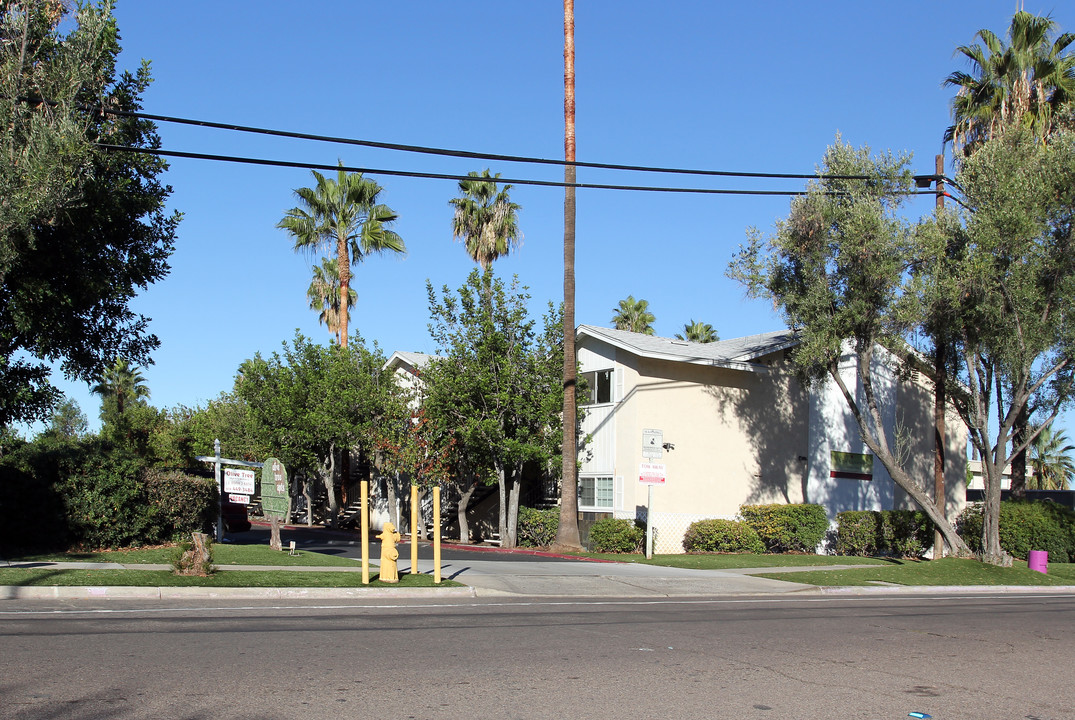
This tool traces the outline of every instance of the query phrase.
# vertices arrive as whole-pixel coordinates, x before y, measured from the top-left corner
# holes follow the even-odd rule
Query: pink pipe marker
[[[1028,566],[1030,570],[1034,570],[1047,575],[1048,555],[1047,551],[1039,551],[1033,550],[1028,552]]]

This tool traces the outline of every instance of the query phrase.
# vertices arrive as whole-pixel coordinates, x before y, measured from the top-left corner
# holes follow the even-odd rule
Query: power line
[[[103,106],[80,106],[80,110],[125,117],[280,137],[350,145],[442,156],[561,166],[572,165],[579,167],[625,171],[722,177],[769,179],[786,179],[871,180],[870,176],[856,175],[777,173],[690,169],[577,161],[569,162],[565,160],[480,152],[376,141],[265,128],[213,121],[107,108]],[[680,190],[670,188],[659,190],[666,192],[699,192],[770,195],[797,194],[789,192],[750,191]],[[936,173],[912,176],[919,187],[939,180],[954,184],[952,180]],[[650,189],[645,187],[593,185],[576,185],[576,187],[592,187],[608,189]],[[19,101],[54,105],[54,101],[33,97],[18,97]],[[563,183],[544,183],[539,181],[501,180],[518,184],[547,184],[563,187]],[[383,174],[402,174],[397,172],[379,171]],[[430,173],[427,177],[442,177]],[[415,177],[426,177],[417,173]],[[461,176],[447,176],[453,179]]]
[[[775,173],[690,169],[576,161],[570,163],[565,160],[479,152],[375,141],[279,130],[211,121],[152,114],[135,111],[124,111],[105,108],[84,108],[109,114],[165,122],[259,134],[340,144],[346,144],[398,151],[453,157],[560,166],[571,165],[588,168],[643,172],[744,178],[779,179],[816,179],[820,177],[831,179],[868,180],[869,176]]]
[[[134,152],[166,157],[206,160],[265,166],[331,171],[342,170],[346,172],[430,179],[459,180],[476,180],[473,176],[455,174],[383,169],[234,156],[102,144],[95,144],[98,148],[113,152]],[[527,179],[489,178],[489,182],[550,187],[573,187],[578,188],[691,194],[744,195],[769,196],[795,196],[806,195],[806,190],[755,190],[642,186],[591,183],[566,183],[562,181],[551,181]],[[934,191],[912,191],[901,194],[912,195],[934,195]]]

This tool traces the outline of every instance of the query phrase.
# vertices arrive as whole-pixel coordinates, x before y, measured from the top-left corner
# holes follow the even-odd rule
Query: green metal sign
[[[263,513],[266,517],[275,516],[285,520],[289,502],[289,487],[286,469],[281,461],[275,458],[266,459],[262,469],[261,488],[261,501]]]

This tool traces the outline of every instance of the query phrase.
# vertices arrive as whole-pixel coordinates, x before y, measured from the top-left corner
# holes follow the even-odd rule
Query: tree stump
[[[192,545],[190,549],[182,553],[176,565],[175,574],[179,575],[207,577],[212,573],[212,561],[208,535],[204,533],[192,533]]]

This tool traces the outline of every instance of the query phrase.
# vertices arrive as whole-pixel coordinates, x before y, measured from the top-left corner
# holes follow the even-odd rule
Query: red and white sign
[[[234,494],[228,494],[228,502],[236,504],[250,505],[250,495]]]
[[[234,493],[246,495],[253,495],[255,492],[255,481],[256,475],[253,470],[231,469],[224,469],[224,493]]]
[[[640,472],[639,481],[641,484],[658,485],[664,485],[666,481],[666,468],[665,464],[653,463],[640,463]]]

